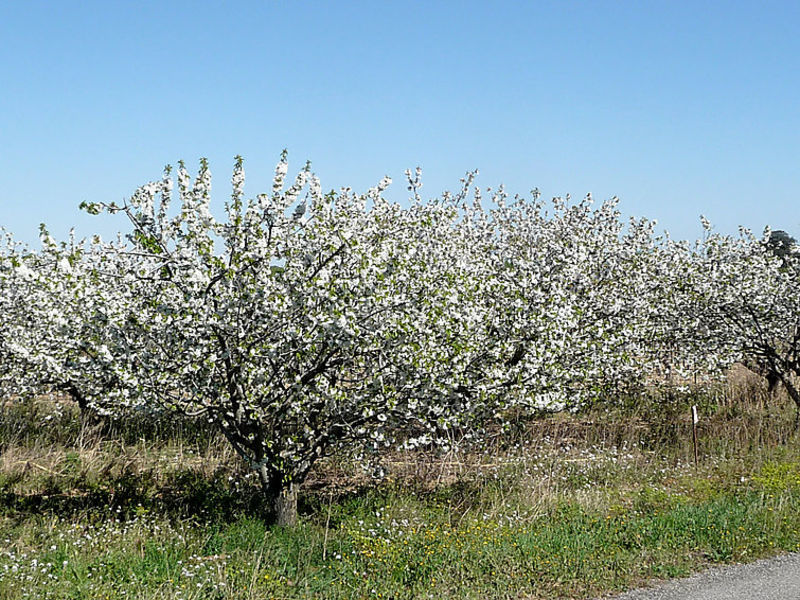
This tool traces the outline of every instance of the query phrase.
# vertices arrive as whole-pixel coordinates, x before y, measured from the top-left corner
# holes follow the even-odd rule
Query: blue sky
[[[326,190],[346,185],[362,192],[387,173],[396,181],[388,196],[404,200],[403,171],[422,166],[425,197],[456,188],[465,171],[480,168],[478,183],[524,194],[536,186],[547,196],[592,192],[597,200],[619,195],[624,213],[655,218],[677,238],[700,235],[699,214],[705,214],[721,231],[734,232],[739,224],[759,230],[767,224],[800,236],[800,214],[795,197],[800,189],[800,2],[428,2],[264,1],[256,2],[0,2],[0,224],[31,242],[43,220],[59,237],[75,224],[80,234],[109,234],[125,225],[116,218],[83,216],[76,208],[81,201],[119,201],[181,158],[194,168],[202,155],[210,158],[217,203],[227,198],[234,155],[244,155],[250,196],[267,189],[280,151],[287,147],[294,170],[310,159]]]

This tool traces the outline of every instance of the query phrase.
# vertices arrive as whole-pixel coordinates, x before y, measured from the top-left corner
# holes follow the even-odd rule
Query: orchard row
[[[210,214],[211,175],[205,161],[194,179],[181,163],[175,176],[168,167],[162,179],[139,188],[124,204],[84,204],[88,212],[115,214],[127,232],[116,240],[55,241],[43,226],[40,249],[30,250],[6,235],[0,253],[0,394],[9,399],[53,391],[69,392],[85,409],[107,414],[133,409],[169,411],[203,417],[216,426],[258,474],[281,522],[292,523],[296,491],[317,459],[341,450],[361,452],[367,462],[393,446],[450,446],[471,440],[513,415],[568,409],[634,392],[666,376],[712,375],[738,359],[783,382],[799,406],[800,398],[791,378],[800,373],[799,263],[791,248],[782,253],[744,230],[737,238],[715,234],[706,223],[704,239],[692,245],[655,234],[653,221],[622,219],[615,199],[595,206],[589,197],[582,200],[509,197],[502,188],[482,193],[468,174],[458,192],[425,202],[420,195],[419,172],[408,174],[411,201],[403,207],[382,197],[388,178],[362,196],[347,189],[326,194],[308,167],[287,183],[288,164],[282,156],[270,191],[245,200],[243,161],[237,159],[223,219]]]

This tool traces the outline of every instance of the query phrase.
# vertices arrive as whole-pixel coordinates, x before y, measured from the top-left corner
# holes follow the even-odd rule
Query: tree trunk
[[[778,390],[778,387],[781,382],[780,377],[776,374],[772,372],[768,372],[766,376],[768,387],[767,393],[773,398]]]
[[[86,414],[88,410],[88,404],[86,399],[78,387],[71,382],[66,382],[58,386],[59,390],[66,392],[78,405],[82,416]]]
[[[90,407],[86,398],[78,387],[71,382],[60,384],[59,389],[65,392],[78,404],[81,418],[81,421],[87,424],[94,425],[101,422],[99,415]]]
[[[292,527],[296,526],[298,517],[297,504],[297,487],[294,483],[290,483],[288,487],[284,488],[278,495],[274,502],[275,524],[280,527]]]
[[[298,516],[297,505],[297,493],[299,485],[293,482],[284,484],[282,474],[270,470],[263,464],[258,470],[259,475],[270,510],[269,518],[276,525],[280,527],[294,527],[297,523]]]

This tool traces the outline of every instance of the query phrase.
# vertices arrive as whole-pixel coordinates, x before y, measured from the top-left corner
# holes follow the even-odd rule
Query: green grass
[[[259,517],[265,511],[256,485],[224,443],[193,424],[151,425],[117,423],[100,431],[76,424],[76,414],[65,411],[42,428],[43,407],[7,407],[0,422],[0,600],[41,599],[472,598],[592,598],[651,580],[686,575],[709,564],[749,560],[800,548],[800,449],[789,431],[793,415],[786,405],[755,407],[720,403],[707,408],[701,431],[701,464],[695,468],[682,410],[664,410],[660,422],[639,413],[606,411],[580,417],[545,417],[472,454],[440,457],[412,453],[395,456],[391,477],[376,486],[345,460],[320,465],[301,496],[301,523],[292,530],[272,529]]]
[[[647,579],[685,575],[705,564],[746,560],[780,551],[800,549],[800,495],[794,487],[779,490],[750,481],[732,489],[712,483],[696,491],[689,488],[695,481],[692,475],[680,480],[680,492],[646,486],[607,506],[587,507],[583,501],[561,497],[545,510],[526,514],[523,507],[506,499],[505,511],[494,505],[494,515],[474,507],[458,512],[440,498],[413,495],[406,490],[384,489],[331,506],[330,514],[307,514],[295,530],[271,530],[257,517],[243,516],[228,522],[207,523],[195,519],[173,520],[144,510],[126,519],[118,519],[116,511],[83,513],[64,520],[54,514],[36,515],[5,514],[0,535],[6,550],[0,554],[0,598],[374,598],[590,598],[609,590],[620,590]]]

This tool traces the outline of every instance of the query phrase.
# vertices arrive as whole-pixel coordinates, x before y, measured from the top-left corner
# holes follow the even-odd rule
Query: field
[[[740,371],[724,385],[656,396],[632,409],[623,404],[573,415],[546,415],[491,437],[482,447],[458,454],[397,453],[388,462],[388,475],[379,482],[345,457],[321,463],[300,493],[300,524],[294,529],[267,528],[258,486],[224,440],[197,423],[131,417],[100,425],[82,422],[76,408],[64,400],[49,398],[4,405],[0,427],[0,598],[218,599],[277,598],[592,598],[656,579],[685,575],[710,564],[743,561],[800,548],[800,457],[792,404],[783,396],[769,397],[759,379]],[[700,406],[700,462],[695,466],[688,407]]]

